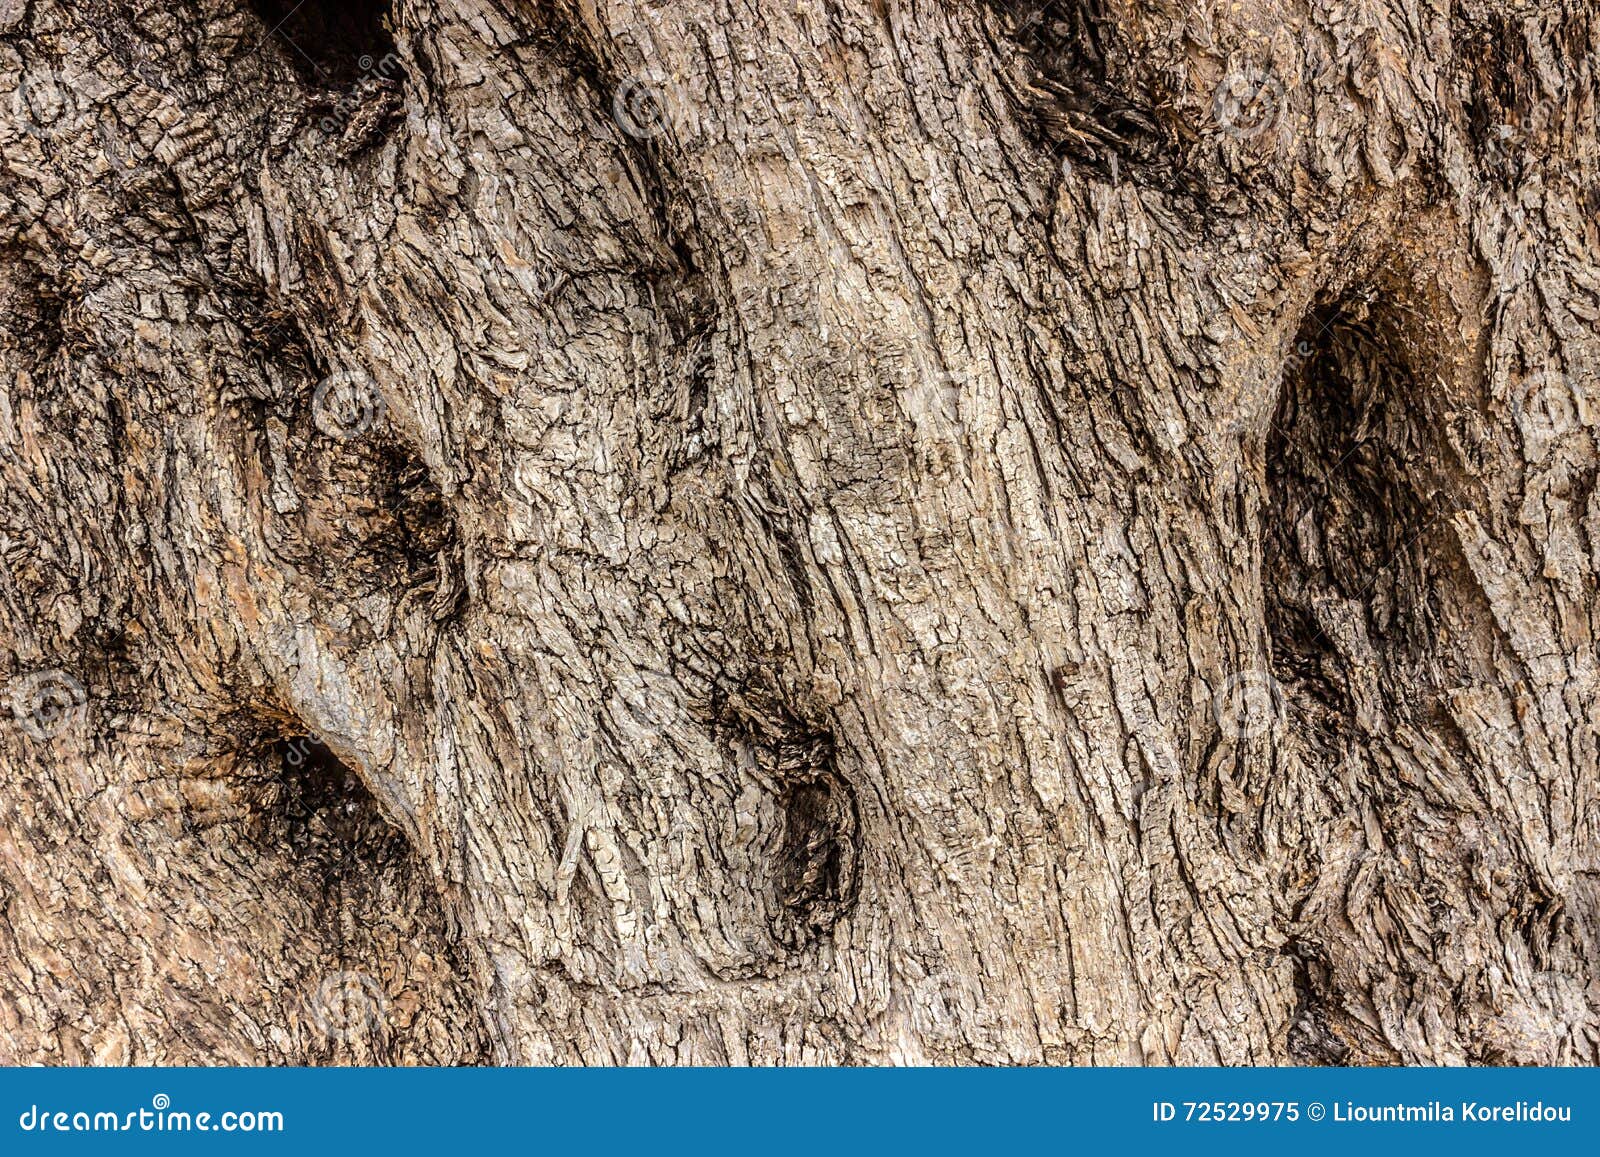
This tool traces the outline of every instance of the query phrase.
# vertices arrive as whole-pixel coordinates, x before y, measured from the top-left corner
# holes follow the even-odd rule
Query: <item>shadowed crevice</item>
[[[482,1064],[490,1058],[489,1044],[470,1005],[477,985],[468,946],[463,945],[436,881],[404,833],[391,823],[357,771],[311,734],[293,733],[298,722],[290,718],[283,737],[258,746],[243,764],[246,823],[238,831],[240,862],[259,875],[262,887],[295,901],[285,909],[298,918],[284,929],[297,940],[308,967],[296,995],[306,1003],[300,1018],[303,1046],[314,1063],[391,1064],[419,1055],[437,1056],[450,1063]]]
[[[391,4],[385,0],[250,0],[250,6],[263,23],[264,37],[277,42],[303,84],[314,89],[345,89],[373,71],[377,63],[392,55],[396,48],[391,26]]]
[[[737,698],[724,700],[713,710],[721,743],[761,786],[771,809],[763,854],[772,938],[789,950],[798,950],[828,934],[853,905],[858,893],[862,835],[855,790],[839,768],[839,752],[832,732],[803,722],[785,702],[746,685]]]
[[[784,818],[783,837],[774,872],[779,898],[790,919],[778,930],[781,939],[795,946],[832,928],[854,899],[857,881],[859,826],[853,793],[833,769],[832,740],[824,739],[792,754],[779,802]]]
[[[304,734],[276,741],[265,755],[265,769],[270,776],[260,790],[259,835],[279,845],[289,857],[304,865],[314,865],[332,881],[357,864],[367,871],[392,865],[411,854],[407,838],[384,818],[378,804],[356,771],[344,764],[320,741]]]
[[[1181,162],[1181,143],[1177,123],[1159,114],[1160,100],[1140,74],[1138,54],[1119,31],[1108,0],[1025,0],[1019,3],[993,3],[1007,38],[1021,51],[1009,54],[1021,70],[1015,97],[1028,114],[1041,143],[1054,157],[1114,183],[1132,175],[1160,187],[1177,188],[1193,196],[1200,192]]]
[[[1264,583],[1275,676],[1295,700],[1301,720],[1314,723],[1323,750],[1337,750],[1361,735],[1386,734],[1395,718],[1412,714],[1417,690],[1435,685],[1434,662],[1441,620],[1440,589],[1455,582],[1446,518],[1455,505],[1442,481],[1441,452],[1426,417],[1421,375],[1407,356],[1412,345],[1394,320],[1373,305],[1389,294],[1365,290],[1315,309],[1305,320],[1285,369],[1281,395],[1268,440],[1268,498],[1264,518]],[[1397,687],[1411,692],[1397,700],[1389,692]]]

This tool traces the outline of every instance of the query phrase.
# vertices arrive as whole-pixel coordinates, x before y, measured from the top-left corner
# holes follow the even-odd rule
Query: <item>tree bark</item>
[[[0,675],[13,708],[0,731],[0,1057],[5,1063],[1595,1063],[1600,1060],[1600,495],[1600,192],[1594,3],[1468,0],[784,0],[359,0],[0,0]]]

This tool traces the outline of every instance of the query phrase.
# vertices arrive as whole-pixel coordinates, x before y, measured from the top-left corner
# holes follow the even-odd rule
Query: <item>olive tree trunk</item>
[[[1600,449],[1600,179],[1595,132],[1600,16],[1591,0],[761,0],[0,0],[0,1061],[8,1063],[1594,1063],[1600,1059]]]

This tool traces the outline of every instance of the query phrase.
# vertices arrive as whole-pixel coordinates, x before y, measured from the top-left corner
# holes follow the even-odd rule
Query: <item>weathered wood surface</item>
[[[1085,0],[1048,4],[939,0],[313,2],[0,0],[0,675],[13,706],[0,735],[0,1062],[1597,1062],[1600,1058],[1600,669],[1599,185],[1595,4],[1424,0]]]

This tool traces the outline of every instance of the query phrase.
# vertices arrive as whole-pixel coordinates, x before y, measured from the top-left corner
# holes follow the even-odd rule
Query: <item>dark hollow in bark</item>
[[[1600,736],[1599,166],[1595,5],[1047,2],[556,2],[0,2],[0,826],[0,1062],[1593,1063],[1600,1055]]]
[[[249,4],[262,23],[264,36],[275,41],[303,84],[318,89],[344,89],[374,70],[376,65],[395,52],[390,0],[249,0]]]

